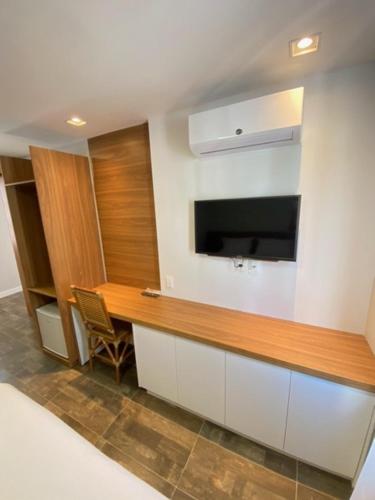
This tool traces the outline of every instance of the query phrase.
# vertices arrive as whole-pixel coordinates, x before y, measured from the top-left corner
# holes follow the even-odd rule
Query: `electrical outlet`
[[[174,277],[171,275],[166,275],[166,287],[169,288],[174,288]]]

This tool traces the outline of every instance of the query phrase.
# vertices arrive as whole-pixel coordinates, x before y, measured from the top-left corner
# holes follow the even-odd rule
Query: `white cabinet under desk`
[[[283,449],[286,428],[291,371],[287,369],[253,359],[226,352],[226,410],[225,425],[263,443],[278,449]]]
[[[225,351],[216,348],[180,338],[176,338],[176,361],[178,396],[178,403],[183,406],[218,423],[224,424],[225,404]]]
[[[375,402],[375,394],[298,372],[249,357],[240,355],[196,341],[187,340],[176,335],[141,326],[134,323],[133,329],[139,385],[164,399],[168,400],[250,438],[270,446],[318,467],[352,479],[355,475],[367,438],[373,427],[373,414]]]
[[[133,325],[133,330],[138,380],[140,386],[165,399],[178,404],[213,421],[224,424],[225,404],[225,351],[187,340],[143,326]]]
[[[285,447],[286,452],[303,460],[312,463],[336,473],[352,478],[355,474],[362,450],[369,428],[374,407],[374,395],[369,393],[346,386],[292,371],[292,377]]]
[[[177,386],[176,371],[175,348],[175,337],[157,330],[137,325],[133,325],[133,331],[138,380],[140,386],[170,401],[177,402]]]

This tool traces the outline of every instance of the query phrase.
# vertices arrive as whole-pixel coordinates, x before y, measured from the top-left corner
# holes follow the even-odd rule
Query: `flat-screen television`
[[[282,196],[213,200],[195,201],[195,248],[197,253],[226,257],[241,257],[250,259],[295,261],[296,257],[300,200],[300,195]]]

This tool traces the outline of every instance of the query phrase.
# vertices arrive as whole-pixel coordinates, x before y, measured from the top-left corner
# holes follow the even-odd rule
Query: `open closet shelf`
[[[47,284],[49,285],[44,285],[33,287],[28,288],[28,291],[36,294],[45,296],[53,298],[57,298],[56,291],[56,290],[53,284]]]

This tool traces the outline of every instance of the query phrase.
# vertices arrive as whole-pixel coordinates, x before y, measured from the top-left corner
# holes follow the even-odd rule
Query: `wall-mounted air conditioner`
[[[189,136],[190,148],[195,155],[202,158],[255,149],[261,149],[297,143],[300,141],[300,135],[302,120],[303,96],[304,89],[301,87],[285,91],[198,113],[189,116]]]

